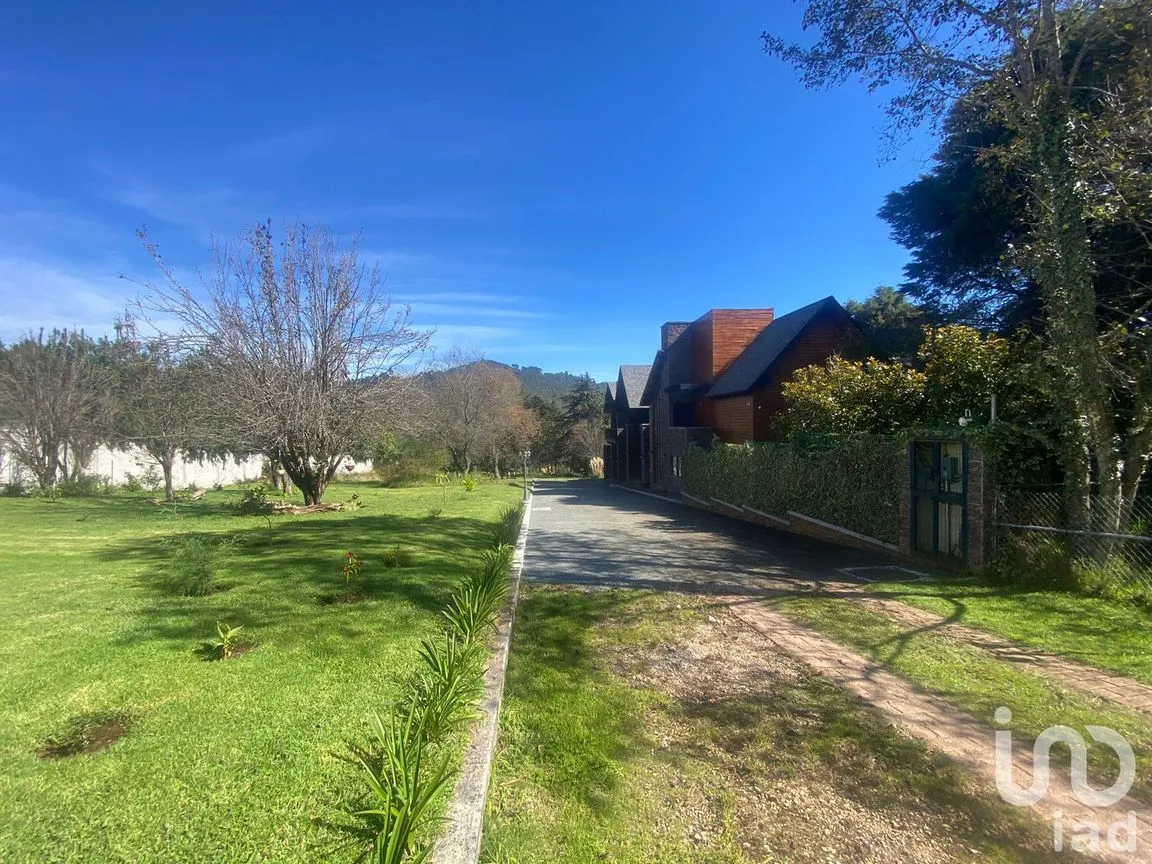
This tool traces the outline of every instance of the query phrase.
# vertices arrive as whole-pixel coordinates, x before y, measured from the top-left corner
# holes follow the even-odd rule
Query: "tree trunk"
[[[318,474],[312,465],[312,461],[307,455],[285,450],[279,452],[279,460],[286,474],[301,492],[305,505],[320,504],[326,483],[322,475]]]
[[[175,501],[175,495],[173,485],[173,468],[174,456],[167,455],[161,461],[161,466],[164,478],[165,494],[165,500],[170,501]]]

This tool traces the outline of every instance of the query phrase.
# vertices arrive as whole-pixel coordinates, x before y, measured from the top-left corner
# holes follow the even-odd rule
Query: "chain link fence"
[[[1070,577],[1079,587],[1100,593],[1140,591],[1152,595],[1152,495],[1145,494],[1137,498],[1130,517],[1118,528],[1108,520],[1108,511],[1097,495],[1091,497],[1087,527],[1072,529],[1067,518],[1062,486],[1043,486],[999,490],[996,501],[997,555],[1000,560],[1030,571],[1023,574],[1038,581],[1046,581],[1051,578]]]

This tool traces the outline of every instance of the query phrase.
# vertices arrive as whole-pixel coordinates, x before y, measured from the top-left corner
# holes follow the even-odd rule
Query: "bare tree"
[[[223,443],[271,454],[297,486],[308,504],[319,503],[327,486],[351,448],[382,427],[411,386],[410,366],[427,347],[430,333],[411,326],[409,308],[393,308],[378,270],[360,261],[358,238],[341,247],[325,227],[289,225],[278,247],[268,224],[257,224],[232,244],[216,245],[213,270],[200,296],[178,280],[146,235],[140,234],[164,277],[142,304],[146,314],[178,320],[181,330],[165,340],[174,352],[202,357],[209,398],[203,417],[203,432]]]
[[[442,361],[442,370],[431,377],[428,390],[429,406],[428,422],[431,430],[451,456],[454,467],[467,473],[471,471],[475,461],[492,455],[499,474],[499,450],[514,420],[513,412],[522,406],[521,387],[519,380],[511,369],[488,362],[478,354],[454,348]]]
[[[97,345],[81,331],[54,330],[46,337],[42,330],[37,336],[30,335],[0,352],[0,439],[18,462],[30,471],[41,488],[51,487],[62,477],[78,473],[91,451],[90,442],[100,440],[106,432],[111,409],[109,368],[97,360]],[[76,453],[78,441],[85,452]]]
[[[196,358],[181,358],[162,340],[153,340],[146,344],[139,343],[133,322],[129,319],[117,323],[118,336],[115,347],[119,371],[117,437],[121,443],[139,445],[157,464],[163,473],[166,500],[174,500],[173,471],[177,455],[199,443],[202,394],[202,374],[198,374]]]

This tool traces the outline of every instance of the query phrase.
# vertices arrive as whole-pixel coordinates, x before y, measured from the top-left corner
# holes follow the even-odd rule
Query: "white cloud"
[[[10,341],[28,332],[56,327],[81,328],[93,335],[110,333],[116,317],[121,314],[137,292],[136,287],[112,273],[74,268],[57,263],[10,256],[0,256],[0,339]]]

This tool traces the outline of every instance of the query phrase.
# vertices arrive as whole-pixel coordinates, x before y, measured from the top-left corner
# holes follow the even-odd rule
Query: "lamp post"
[[[528,463],[531,455],[530,450],[526,449],[521,454],[523,462],[523,498],[524,502],[527,502],[529,498],[528,475]]]

